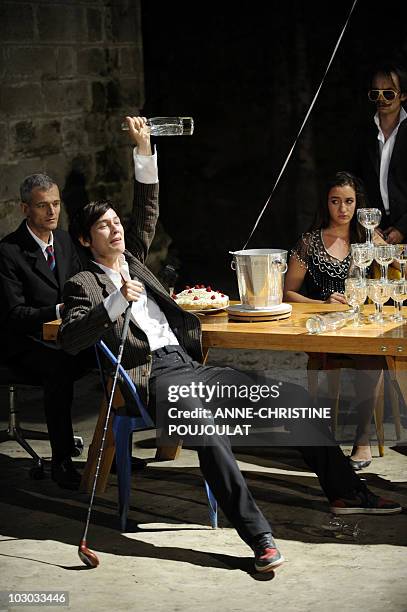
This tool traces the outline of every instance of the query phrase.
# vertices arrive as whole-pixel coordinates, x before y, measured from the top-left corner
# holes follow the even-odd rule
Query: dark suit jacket
[[[5,237],[0,243],[0,304],[2,335],[6,342],[6,357],[14,356],[25,351],[28,345],[32,345],[32,340],[41,341],[42,335],[42,323],[56,319],[55,305],[62,302],[62,290],[66,279],[78,272],[81,267],[74,245],[68,233],[57,229],[53,232],[56,267],[55,273],[50,270],[40,247],[28,231],[24,220],[16,231]]]
[[[351,170],[363,180],[367,193],[369,206],[379,208],[382,212],[381,228],[385,229],[390,226],[394,226],[407,238],[407,118],[400,124],[396,138],[389,168],[388,181],[389,203],[390,215],[385,215],[383,203],[380,192],[379,175],[380,166],[379,143],[377,138],[378,130],[372,120],[370,125],[362,131],[360,135],[356,137],[357,145],[357,152]]]
[[[65,284],[63,299],[65,306],[59,336],[62,348],[69,353],[74,354],[95,344],[99,339],[103,339],[116,356],[118,353],[124,317],[120,316],[115,322],[111,321],[102,301],[117,288],[99,266],[90,262],[87,270],[80,272]],[[143,185],[137,197],[142,203],[133,212],[133,223],[126,234],[126,243],[133,252],[125,251],[125,257],[128,262],[131,278],[136,277],[145,284],[147,294],[154,298],[165,314],[171,327],[178,340],[190,356],[199,361],[202,360],[201,333],[200,323],[198,317],[181,309],[168,294],[164,288],[144,264],[153,237],[158,216],[158,187],[154,185]],[[148,383],[151,370],[151,352],[146,334],[131,321],[121,364],[127,370],[137,386],[143,401],[148,404]]]

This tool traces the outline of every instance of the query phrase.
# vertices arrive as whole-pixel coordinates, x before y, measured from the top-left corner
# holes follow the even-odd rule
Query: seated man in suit
[[[158,192],[151,187],[147,189],[136,182],[134,222],[126,234],[126,243],[132,245],[131,252],[125,249],[124,231],[119,217],[109,201],[90,202],[78,215],[72,229],[84,247],[90,250],[91,256],[87,268],[68,281],[64,289],[64,307],[60,336],[61,345],[68,353],[75,354],[93,345],[102,338],[112,351],[117,354],[123,323],[123,313],[131,304],[131,320],[121,363],[137,386],[143,402],[153,408],[151,400],[156,400],[157,419],[165,403],[159,400],[168,397],[168,386],[182,382],[197,386],[215,381],[221,383],[240,382],[251,384],[241,373],[229,368],[217,368],[201,365],[202,355],[200,323],[198,317],[180,308],[144,264],[153,237],[158,216]],[[243,540],[254,550],[256,570],[264,572],[273,570],[284,561],[273,540],[270,525],[257,506],[237,465],[228,438],[216,433],[203,439],[197,447],[201,470],[226,516]],[[397,504],[378,497],[371,493],[353,471],[338,446],[333,444],[325,447],[309,445],[300,449],[306,461],[317,474],[330,502],[331,510],[337,513],[377,513],[386,514],[400,512],[402,508]],[[290,385],[284,398],[280,396],[281,406],[312,406],[308,393],[298,386]],[[178,397],[176,406],[179,410],[191,408],[191,397]],[[201,401],[194,399],[193,406]],[[205,411],[203,400],[200,408]]]
[[[74,446],[71,412],[74,381],[85,373],[92,363],[93,351],[85,352],[74,358],[51,343],[42,341],[42,323],[59,318],[63,310],[62,290],[66,280],[78,272],[82,267],[74,244],[68,232],[57,228],[61,206],[59,189],[54,180],[45,174],[35,174],[25,178],[20,189],[22,211],[25,217],[19,227],[0,242],[0,265],[1,319],[3,346],[7,363],[14,367],[27,372],[44,385],[44,408],[52,452],[52,478],[63,488],[78,489],[81,476],[74,467],[71,457]],[[136,171],[141,173],[140,181],[150,179],[143,177],[142,159],[152,153],[148,134],[137,131],[136,119],[132,122],[131,141],[138,147],[135,155]]]

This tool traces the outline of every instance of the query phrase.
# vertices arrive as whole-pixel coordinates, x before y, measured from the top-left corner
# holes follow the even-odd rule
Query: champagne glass
[[[371,243],[368,242],[364,243],[357,243],[351,244],[351,252],[354,264],[359,267],[361,271],[361,275],[363,280],[366,278],[366,270],[371,264],[374,258],[375,252],[374,247]]]
[[[345,279],[345,298],[348,304],[355,309],[355,315],[353,325],[357,327],[361,325],[361,306],[365,301],[367,297],[367,285],[365,281],[352,277]]]
[[[387,282],[388,270],[389,264],[393,261],[395,253],[393,245],[378,245],[374,247],[374,258],[378,264],[380,264],[381,271],[381,275],[380,282]]]
[[[400,264],[401,278],[402,280],[406,280],[406,276],[405,272],[407,261],[407,244],[397,244],[393,245],[394,249],[394,259]]]
[[[395,311],[394,316],[390,317],[393,321],[400,322],[405,322],[406,320],[402,314],[402,309],[403,303],[407,298],[407,281],[403,279],[401,280],[396,280],[391,282],[391,297],[393,298]]]
[[[385,322],[383,315],[383,305],[389,300],[391,293],[391,284],[388,282],[384,282],[380,279],[373,279],[370,281],[368,281],[368,295],[375,305],[376,309],[376,313],[371,319],[381,324]]]
[[[361,208],[357,210],[357,218],[359,222],[366,230],[366,241],[371,244],[373,243],[373,234],[374,230],[379,224],[381,220],[381,211],[376,208]]]

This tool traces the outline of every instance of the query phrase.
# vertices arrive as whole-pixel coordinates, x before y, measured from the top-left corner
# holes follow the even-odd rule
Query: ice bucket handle
[[[232,260],[230,266],[231,264],[231,269],[235,271],[236,271],[236,264],[235,260]]]

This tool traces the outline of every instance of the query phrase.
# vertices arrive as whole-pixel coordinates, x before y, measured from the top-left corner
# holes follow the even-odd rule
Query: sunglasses
[[[392,101],[396,99],[400,92],[392,89],[371,89],[368,93],[368,97],[370,101],[374,102],[378,101],[380,97],[387,101]]]

